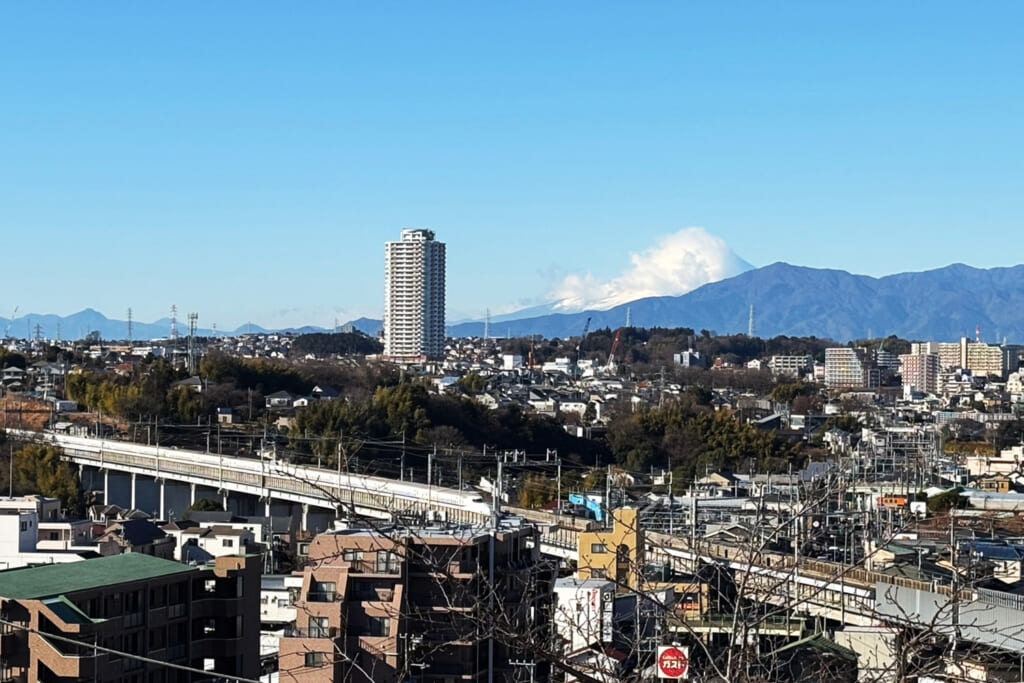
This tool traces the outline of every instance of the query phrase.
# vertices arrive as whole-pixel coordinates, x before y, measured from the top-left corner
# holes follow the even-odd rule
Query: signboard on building
[[[602,641],[606,643],[612,643],[614,636],[613,629],[614,607],[614,594],[613,590],[605,590],[602,595],[602,610],[601,614],[602,634]]]
[[[662,646],[658,648],[657,666],[658,670],[658,676],[663,679],[683,679],[688,677],[689,665],[688,648],[675,646]]]

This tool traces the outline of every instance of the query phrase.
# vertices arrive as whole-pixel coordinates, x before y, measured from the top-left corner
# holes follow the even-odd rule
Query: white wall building
[[[858,388],[866,385],[863,365],[856,350],[844,347],[838,348],[829,348],[825,350],[825,383],[828,388]]]
[[[48,564],[78,561],[83,559],[77,552],[47,552],[37,550],[39,518],[35,508],[2,507],[0,511],[0,570],[23,567],[33,564]],[[96,551],[94,547],[79,549]]]
[[[401,231],[401,240],[386,242],[385,256],[384,356],[389,359],[413,361],[422,359],[443,357],[445,338],[445,244],[434,240],[434,231],[421,229],[409,229]]]
[[[782,375],[797,378],[799,378],[812,368],[814,364],[813,357],[809,355],[773,355],[768,364],[774,376],[778,376]]]
[[[303,582],[303,575],[263,575],[261,579],[260,623],[268,625],[294,625],[297,616],[295,601],[301,590]]]
[[[611,643],[613,636],[613,628],[615,585],[612,581],[604,579],[579,579],[572,577],[556,579],[554,591],[556,601],[554,619],[556,630],[565,643],[565,655],[570,656],[591,646]]]

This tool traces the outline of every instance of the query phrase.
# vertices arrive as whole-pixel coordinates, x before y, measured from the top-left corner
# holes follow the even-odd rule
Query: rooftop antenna
[[[176,342],[178,338],[177,321],[176,317],[177,313],[176,305],[172,304],[170,312],[171,313],[170,322],[170,337],[172,344]]]
[[[747,335],[752,338],[754,335],[754,307],[752,303],[749,308],[749,312],[748,327]]]
[[[976,333],[975,335],[976,343],[980,343],[980,325],[976,325]]]
[[[490,312],[488,307],[485,311],[485,319],[484,324],[483,339],[485,343],[489,338]]]
[[[133,333],[132,326],[132,308],[129,307],[127,311],[127,341],[130,343],[132,340]]]

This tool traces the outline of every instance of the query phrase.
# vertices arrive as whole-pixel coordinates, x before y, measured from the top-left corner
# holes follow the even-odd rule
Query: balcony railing
[[[289,638],[328,638],[333,639],[338,637],[339,629],[336,627],[324,627],[320,628],[307,629],[297,628],[285,629],[284,633],[284,637]]]
[[[340,601],[344,598],[338,591],[309,591],[307,594],[306,601],[319,603]]]
[[[396,575],[400,574],[400,563],[396,560],[384,562],[380,562],[364,560],[352,560],[349,564],[349,571],[353,573],[378,574],[387,575]]]
[[[142,625],[144,621],[144,612],[140,611],[124,614],[122,621],[122,628],[133,628]]]

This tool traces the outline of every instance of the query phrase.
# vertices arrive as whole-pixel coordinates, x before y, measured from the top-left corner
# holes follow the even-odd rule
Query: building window
[[[398,557],[396,553],[388,551],[378,551],[376,555],[376,569],[377,573],[387,573],[392,574],[398,572]]]
[[[343,560],[348,561],[352,561],[359,560],[363,559],[363,555],[362,551],[354,550],[343,550]]]
[[[591,546],[591,554],[602,554],[607,552],[606,544],[601,543],[592,543]]]
[[[368,635],[373,636],[388,636],[390,629],[390,619],[387,617],[372,617],[368,617]]]
[[[601,579],[607,578],[607,570],[603,568],[596,568],[591,570],[591,578]]]
[[[309,637],[314,638],[324,638],[329,637],[329,632],[328,617],[309,617],[308,625]]]
[[[223,547],[228,548],[233,547],[233,539],[223,539],[222,544]]]
[[[323,665],[325,658],[324,653],[320,652],[307,652],[305,655],[305,661],[304,663],[306,667],[319,667]]]

